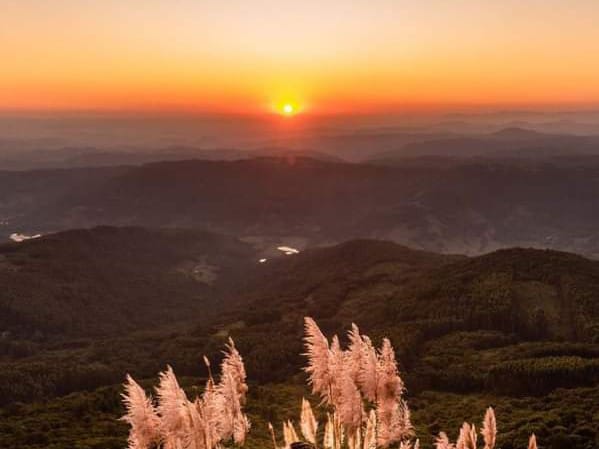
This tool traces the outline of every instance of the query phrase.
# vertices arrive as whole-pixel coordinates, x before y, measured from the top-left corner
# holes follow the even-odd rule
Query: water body
[[[27,240],[40,238],[43,235],[39,234],[31,235],[32,236],[19,233],[12,233],[9,238],[13,241],[19,243]]]

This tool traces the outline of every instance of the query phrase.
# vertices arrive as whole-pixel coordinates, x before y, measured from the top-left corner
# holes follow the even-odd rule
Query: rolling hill
[[[262,158],[238,161],[185,161],[154,163],[139,167],[33,172],[1,172],[0,231],[7,237],[14,232],[33,234],[100,225],[167,227],[193,227],[253,240],[264,245],[273,238],[298,240],[302,247],[332,244],[356,238],[371,238],[389,240],[428,251],[475,255],[512,246],[547,248],[569,251],[595,257],[599,256],[599,242],[595,231],[599,223],[599,167],[594,159],[555,163],[517,163],[475,160],[449,164],[430,159],[427,163],[386,166],[332,162],[301,158]]]
[[[541,160],[547,157],[581,155],[597,155],[599,150],[599,137],[595,135],[581,135],[545,133],[515,126],[501,129],[492,133],[482,134],[458,135],[407,143],[398,148],[371,156],[370,160],[379,161],[388,161],[427,156],[440,156],[457,158],[472,157],[517,158],[527,158],[535,160]]]
[[[101,229],[74,232],[83,242],[91,240],[106,248],[108,239],[119,243],[107,255],[143,253],[144,262],[121,278],[120,303],[102,319],[118,323],[123,311],[133,307],[143,323],[127,332],[65,336],[59,340],[47,341],[12,334],[0,341],[0,417],[0,444],[4,447],[38,448],[47,447],[118,447],[124,443],[125,427],[114,419],[121,413],[117,385],[127,371],[139,378],[149,378],[169,362],[189,387],[206,373],[200,362],[202,353],[217,361],[222,341],[231,334],[245,359],[252,392],[249,403],[253,426],[249,448],[259,448],[268,443],[267,420],[277,423],[294,412],[302,391],[302,317],[312,314],[327,334],[343,334],[353,321],[378,344],[382,336],[389,336],[396,347],[419,434],[426,445],[439,429],[455,429],[463,419],[479,420],[486,406],[495,405],[502,430],[501,448],[521,447],[532,430],[548,448],[591,448],[599,435],[597,424],[599,372],[599,263],[576,255],[548,250],[507,249],[476,257],[442,255],[375,240],[357,240],[252,264],[253,270],[224,270],[210,291],[195,280],[195,293],[207,295],[202,310],[186,309],[187,320],[174,319],[167,325],[148,326],[148,320],[165,323],[164,302],[140,300],[149,287],[136,276],[142,276],[159,293],[169,290],[184,304],[186,290],[161,274],[202,251],[212,260],[219,259],[224,267],[253,254],[234,240],[186,231],[137,231],[141,238],[126,240],[132,229]],[[3,248],[22,251],[28,266],[43,272],[60,267],[56,262],[76,256],[67,234]],[[51,429],[36,431],[35,437],[18,431],[23,425],[34,426],[49,419],[57,424]],[[152,241],[177,249],[156,259],[149,248]],[[54,257],[41,256],[35,245],[45,243]],[[209,297],[220,298],[222,307],[213,309]],[[133,259],[125,258],[114,267],[117,271]],[[49,285],[42,283],[28,287],[45,291]],[[230,287],[215,294],[219,282]],[[95,268],[97,255],[85,262]],[[218,313],[205,315],[209,307]]]
[[[250,246],[234,239],[199,231],[152,231],[136,227],[124,228],[100,227],[95,229],[67,231],[20,243],[0,245],[0,329],[3,333],[38,340],[47,340],[51,337],[113,335],[175,322],[208,317],[220,308],[219,302],[231,281],[239,282],[252,265],[256,265],[257,255]]]

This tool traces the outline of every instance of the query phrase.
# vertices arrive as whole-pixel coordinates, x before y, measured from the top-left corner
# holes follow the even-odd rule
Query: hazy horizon
[[[35,113],[28,112],[0,114],[0,155],[7,151],[14,153],[26,148],[41,150],[59,149],[66,147],[83,147],[116,150],[153,150],[176,146],[194,147],[209,150],[226,148],[242,150],[273,146],[302,145],[289,139],[303,140],[320,137],[370,133],[420,134],[447,133],[471,135],[491,133],[506,128],[516,127],[551,134],[595,135],[599,133],[599,110],[537,110],[531,109],[513,110],[480,110],[470,111],[457,109],[452,111],[428,112],[408,112],[389,114],[335,114],[317,115],[309,114],[291,118],[268,114],[197,114],[186,112],[107,112],[89,111],[85,113],[47,111]]]

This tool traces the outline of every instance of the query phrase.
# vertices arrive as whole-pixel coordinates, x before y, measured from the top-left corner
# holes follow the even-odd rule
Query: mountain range
[[[81,136],[80,123],[74,128],[78,130],[73,138],[67,138],[68,123],[64,124],[58,137],[53,137],[55,128],[40,130],[40,137],[16,135],[0,136],[0,169],[17,170],[133,165],[162,161],[194,159],[213,160],[233,160],[269,157],[304,156],[318,159],[353,162],[382,161],[428,156],[476,157],[509,157],[539,159],[552,156],[599,155],[599,138],[597,125],[563,121],[537,123],[518,120],[493,123],[475,123],[452,120],[429,125],[379,126],[353,127],[349,125],[323,126],[297,125],[277,126],[272,123],[221,123],[222,131],[218,136],[211,135],[219,129],[212,123],[204,131],[210,135],[202,135],[198,123],[190,123],[188,138],[175,138],[179,134],[160,123],[150,123],[144,127],[135,127],[113,136],[103,136],[101,124],[96,123]],[[150,139],[145,133],[156,134]],[[9,122],[6,127],[18,125]]]
[[[0,235],[7,237],[13,233],[30,235],[100,225],[198,228],[270,245],[273,240],[292,241],[300,247],[327,245],[355,238],[385,239],[428,251],[476,255],[506,247],[527,246],[569,251],[593,257],[599,256],[599,242],[596,232],[599,221],[599,165],[596,157],[562,158],[529,162],[504,159],[439,159],[434,157],[389,164],[345,163],[292,156],[285,158],[262,158],[233,161],[209,161],[193,160],[151,163],[147,165],[15,172],[0,172]]]

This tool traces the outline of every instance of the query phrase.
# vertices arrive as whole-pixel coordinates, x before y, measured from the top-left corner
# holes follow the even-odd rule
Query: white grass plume
[[[533,433],[530,437],[529,442],[528,449],[537,449],[537,444],[536,435]]]
[[[184,392],[180,387],[171,366],[167,366],[167,370],[159,374],[159,384],[156,390],[158,401],[158,405],[157,410],[160,416],[160,428],[165,444],[175,446],[183,439],[186,429],[186,406],[188,401]]]
[[[377,444],[382,447],[387,447],[392,444],[402,440],[409,436],[411,432],[411,424],[409,418],[409,411],[406,404],[402,400],[404,386],[403,382],[399,375],[393,347],[388,339],[385,338],[379,351],[377,366],[377,380],[376,401],[377,419],[378,425]]]
[[[126,409],[126,414],[122,419],[128,423],[131,427],[128,440],[128,449],[148,449],[160,441],[160,420],[152,403],[151,399],[147,397],[143,389],[134,380],[130,375],[126,375],[125,391],[122,395],[124,404]]]
[[[273,448],[275,449],[279,449],[278,448],[275,435],[274,428],[271,422],[269,422],[268,425],[269,433],[270,433],[273,444]]]
[[[335,433],[333,420],[331,414],[327,412],[327,421],[325,425],[323,440],[323,445],[324,449],[335,449],[335,438],[334,433]]]
[[[302,403],[300,419],[300,428],[303,435],[306,440],[312,444],[316,445],[316,439],[318,428],[318,422],[315,417],[311,406],[310,402],[303,398],[302,399]]]
[[[489,407],[486,411],[481,431],[485,444],[485,449],[494,449],[496,443],[497,431],[496,419],[495,414],[493,408]]]
[[[435,440],[435,449],[455,449],[455,444],[451,443],[446,433],[444,432],[440,432],[438,436]]]
[[[363,442],[363,449],[376,449],[376,425],[377,427],[376,418],[376,413],[374,409],[372,409],[369,414],[366,423]]]
[[[236,348],[233,340],[229,338],[224,355],[225,355],[221,363],[221,376],[224,378],[230,376],[236,385],[238,392],[240,404],[245,404],[246,395],[248,390],[246,382],[246,373],[244,364],[241,356]]]
[[[308,366],[304,369],[309,376],[309,381],[312,387],[312,392],[319,395],[325,400],[331,401],[331,388],[333,377],[329,366],[330,352],[328,340],[322,333],[320,329],[312,318],[305,317],[305,337],[306,355],[308,359]]]
[[[285,445],[285,448],[290,448],[292,443],[300,441],[292,422],[289,420],[283,423],[283,433]]]
[[[362,354],[357,381],[357,383],[365,399],[371,402],[375,402],[377,395],[378,373],[378,359],[377,352],[368,336],[362,336],[362,341],[363,343],[361,347]]]
[[[129,443],[130,449],[147,449],[157,447],[164,449],[217,449],[230,439],[237,445],[243,444],[250,427],[249,420],[243,411],[247,390],[245,367],[243,361],[232,340],[229,340],[221,366],[222,373],[218,385],[214,381],[211,372],[202,396],[190,401],[180,386],[174,372],[170,366],[159,374],[159,384],[156,388],[157,407],[148,399],[142,389],[128,376],[125,384],[124,403],[127,409],[127,415],[123,418],[130,424]],[[204,356],[204,363],[210,368],[210,361]]]

